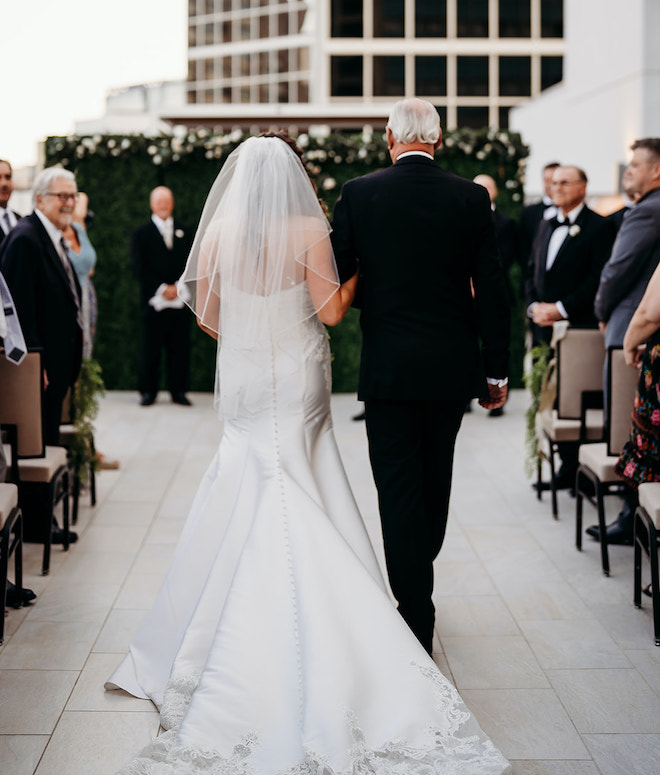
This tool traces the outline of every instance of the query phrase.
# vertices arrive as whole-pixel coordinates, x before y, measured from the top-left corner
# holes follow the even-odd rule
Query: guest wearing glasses
[[[566,319],[574,326],[595,328],[597,324],[593,307],[602,269],[609,256],[615,235],[613,224],[590,209],[586,204],[587,177],[584,171],[574,166],[560,166],[554,170],[551,189],[553,200],[558,212],[553,218],[540,223],[528,262],[525,286],[533,343],[550,342],[553,323]],[[561,442],[559,453],[563,463],[555,482],[558,488],[574,487],[577,464],[577,445],[571,442]]]
[[[0,266],[14,300],[27,346],[42,348],[44,371],[44,430],[46,445],[58,445],[63,402],[68,389],[76,382],[81,363],[83,327],[80,286],[66,250],[62,232],[71,222],[77,194],[74,174],[56,166],[42,171],[35,180],[33,190],[34,213],[20,220],[0,245]],[[64,532],[54,524],[52,543],[64,543]],[[78,536],[70,530],[68,542],[75,542]]]

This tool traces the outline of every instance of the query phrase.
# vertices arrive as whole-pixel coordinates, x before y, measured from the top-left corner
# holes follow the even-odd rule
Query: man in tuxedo
[[[528,263],[525,288],[534,344],[551,341],[553,323],[567,318],[573,326],[596,328],[597,322],[593,313],[593,303],[602,269],[609,255],[614,237],[613,225],[601,216],[589,209],[585,202],[587,178],[583,170],[573,166],[562,166],[555,169],[552,182],[553,200],[559,212],[554,218],[541,221]],[[577,465],[578,445],[572,442],[563,442],[558,445],[562,464],[555,481],[557,487],[563,489],[574,487]]]
[[[613,226],[606,219],[589,209],[585,202],[587,178],[583,170],[573,166],[555,168],[552,185],[554,202],[558,211],[556,217],[541,221],[527,266],[526,291],[529,317],[533,320],[532,330],[534,343],[551,341],[553,323],[567,318],[575,326],[596,328],[597,323],[592,309],[602,269],[609,256],[614,237]]]
[[[630,321],[643,296],[649,281],[660,260],[660,137],[637,140],[631,147],[633,155],[624,175],[624,189],[636,202],[623,218],[610,256],[602,272],[595,299],[595,314],[604,333],[606,346],[621,346]],[[607,527],[607,543],[633,543],[633,516],[637,503],[636,491],[628,487],[623,493],[624,501],[623,507],[616,520]],[[598,525],[587,528],[587,533],[598,540]]]
[[[174,200],[171,189],[159,185],[150,194],[151,221],[134,230],[131,239],[131,252],[133,267],[140,284],[141,335],[139,377],[140,405],[151,406],[156,400],[159,383],[161,351],[166,351],[167,385],[174,403],[189,407],[190,403],[185,394],[189,384],[190,320],[189,312],[178,297],[176,284],[184,269],[192,243],[192,233],[187,227],[173,219]]]
[[[10,163],[6,160],[0,159],[0,245],[11,230],[17,223],[21,216],[9,208],[9,200],[13,191],[13,171]]]
[[[393,166],[345,183],[335,207],[332,240],[342,281],[359,271],[358,301],[363,335],[358,398],[364,401],[371,464],[377,488],[389,580],[401,614],[426,650],[431,653],[434,621],[432,564],[443,543],[447,519],[455,441],[466,404],[475,395],[488,410],[502,405],[506,399],[510,316],[505,279],[498,256],[490,204],[485,189],[446,172],[436,165],[432,156],[442,140],[436,108],[424,100],[406,99],[395,104],[385,131]]]
[[[1,268],[14,301],[27,346],[42,349],[45,387],[43,413],[45,441],[47,445],[59,445],[59,429],[65,395],[78,377],[82,355],[82,322],[80,288],[62,237],[62,230],[71,222],[77,191],[74,173],[56,167],[44,169],[37,177],[33,188],[34,212],[19,221],[0,246]],[[63,543],[63,531],[54,526],[52,543]],[[77,541],[77,535],[70,530],[68,542]]]
[[[543,219],[553,217],[556,213],[556,208],[553,201],[552,181],[555,170],[561,165],[557,162],[550,162],[543,168],[543,181],[544,193],[541,201],[525,206],[522,210],[518,222],[519,249],[524,265],[528,260],[539,225]]]

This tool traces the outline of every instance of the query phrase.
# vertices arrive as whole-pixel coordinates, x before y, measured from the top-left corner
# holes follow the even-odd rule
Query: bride
[[[338,323],[352,302],[357,276],[340,286],[329,240],[329,226],[295,144],[284,134],[248,138],[228,159],[211,189],[182,281],[200,326],[218,340],[216,403],[224,425],[218,451],[202,481],[169,570],[155,604],[106,688],[126,690],[136,697],[150,698],[160,710],[162,734],[119,772],[124,775],[497,775],[510,772],[509,764],[482,731],[452,685],[442,675],[393,607],[351,492],[336,448],[330,412],[330,353],[324,325]]]

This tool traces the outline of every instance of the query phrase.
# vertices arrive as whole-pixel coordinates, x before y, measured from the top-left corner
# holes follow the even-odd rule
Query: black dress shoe
[[[633,534],[631,529],[626,525],[622,525],[618,520],[606,526],[606,538],[608,544],[619,545],[633,545]],[[597,541],[600,541],[600,533],[598,525],[594,525],[587,528],[585,532]]]
[[[156,399],[156,395],[148,393],[141,393],[140,396],[140,402],[139,402],[141,406],[149,406],[153,405]]]
[[[57,526],[57,528],[53,527],[51,538],[51,544],[64,544],[65,535],[65,531]],[[68,533],[68,543],[71,544],[78,542],[78,535],[76,532],[69,530]]]
[[[24,605],[31,605],[32,601],[36,599],[36,595],[32,590],[25,588],[20,589],[11,582],[7,580],[6,605],[11,607],[18,608]]]
[[[489,416],[492,417],[499,417],[503,415],[503,407],[500,407],[492,409],[489,412]]]
[[[176,393],[172,395],[172,402],[184,406],[192,406],[192,404],[188,398],[182,393]]]
[[[563,490],[567,489],[572,490],[575,488],[576,478],[576,473],[568,471],[561,471],[553,477],[556,490]]]
[[[364,411],[362,411],[362,412],[352,417],[353,422],[354,421],[362,421],[366,419],[366,415]]]

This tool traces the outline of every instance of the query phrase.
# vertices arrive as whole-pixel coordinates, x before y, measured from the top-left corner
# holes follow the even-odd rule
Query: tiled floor
[[[464,419],[457,450],[449,532],[437,565],[435,599],[437,610],[436,662],[455,684],[487,733],[513,762],[515,775],[660,775],[660,648],[653,647],[650,605],[639,611],[632,606],[632,548],[611,547],[611,577],[602,577],[597,544],[587,539],[581,554],[574,547],[574,502],[562,492],[559,522],[551,518],[548,499],[538,503],[523,470],[524,392],[514,393],[501,419],[490,418],[478,407]],[[121,459],[121,469],[98,476],[99,501],[93,511],[84,497],[79,526],[80,541],[67,553],[55,548],[49,577],[39,577],[41,547],[26,546],[27,584],[40,595],[34,607],[8,611],[5,643],[0,649],[0,774],[10,775],[109,775],[157,733],[158,717],[150,703],[116,692],[105,694],[102,683],[120,659],[159,586],[198,483],[217,444],[218,429],[209,395],[193,395],[194,409],[171,405],[164,396],[154,408],[138,408],[135,394],[111,393],[105,398],[97,426],[98,448]],[[336,433],[346,468],[381,560],[376,499],[368,462],[363,424],[349,419],[359,410],[353,395],[333,398]],[[609,514],[615,516],[618,504],[611,498]],[[585,506],[587,525],[593,521],[589,505]]]

